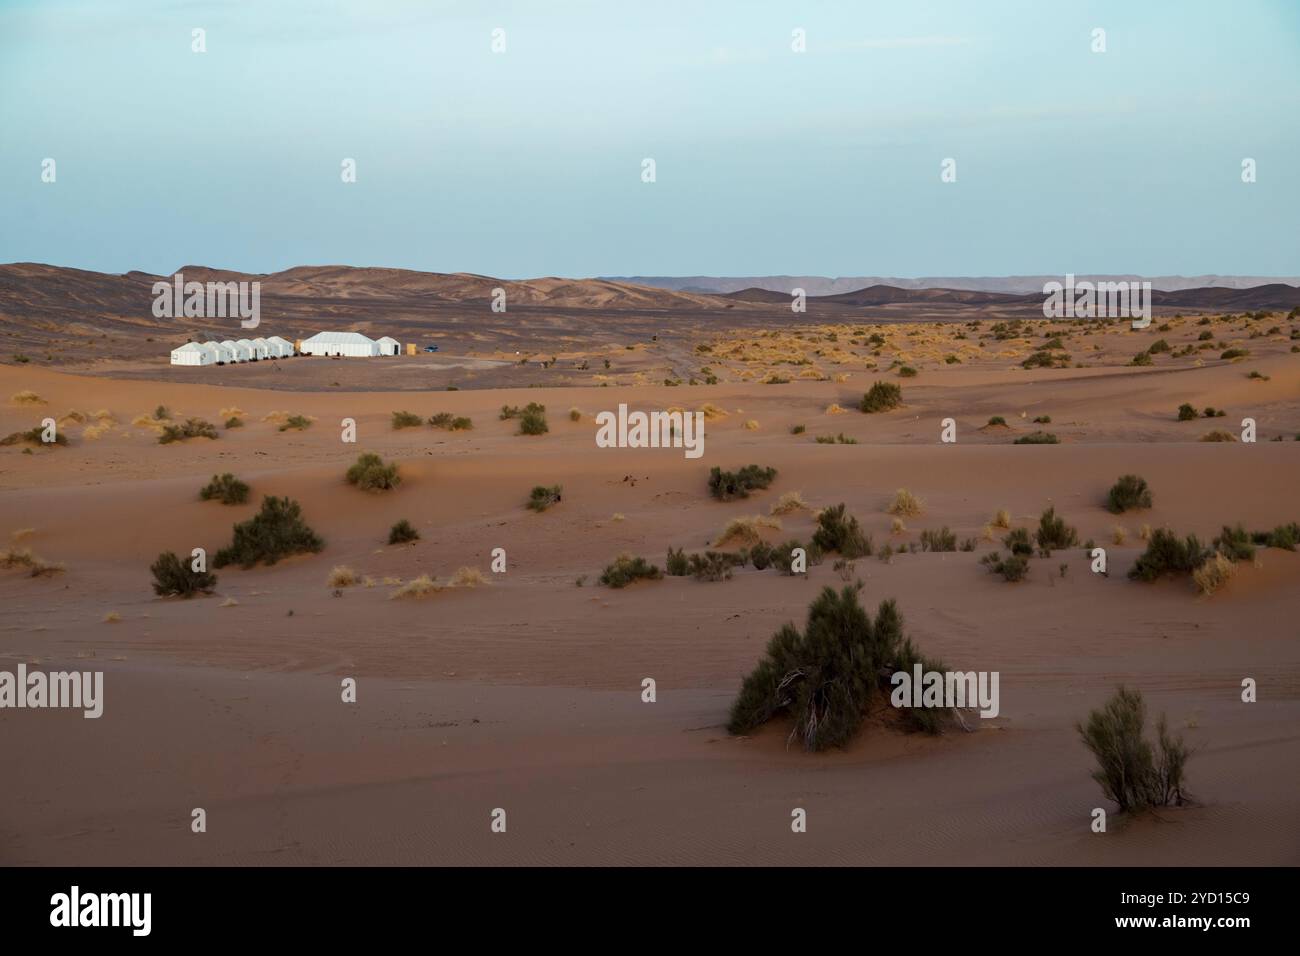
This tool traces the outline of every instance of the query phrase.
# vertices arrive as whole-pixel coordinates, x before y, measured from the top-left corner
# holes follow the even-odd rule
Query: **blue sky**
[[[1101,2],[831,2],[564,0],[505,2],[365,0],[188,0],[0,0],[0,261],[39,261],[99,270],[168,272],[188,262],[264,273],[299,264],[343,263],[502,275],[980,275],[1083,272],[1300,274],[1300,5],[1292,0]],[[1257,160],[1258,182],[1241,183],[1242,158]],[[192,28],[206,29],[207,53],[191,53]],[[357,160],[357,183],[340,182],[343,158]],[[57,160],[57,183],[41,183],[41,161]],[[656,159],[657,183],[641,182],[642,158]],[[806,29],[807,53],[791,52],[792,29]],[[957,182],[939,181],[944,158],[957,160]],[[1106,30],[1106,53],[1090,52],[1095,27]],[[491,52],[491,31],[505,29],[506,52]]]

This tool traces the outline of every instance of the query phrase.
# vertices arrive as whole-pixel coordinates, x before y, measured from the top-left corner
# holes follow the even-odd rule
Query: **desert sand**
[[[0,864],[1300,864],[1300,554],[1268,547],[1210,597],[1183,578],[1144,584],[1126,579],[1147,525],[1212,539],[1226,523],[1266,529],[1300,518],[1300,356],[1289,350],[1296,320],[1263,320],[1245,361],[1222,361],[1216,348],[1133,368],[1130,357],[1163,336],[1176,352],[1199,342],[1193,315],[1138,333],[1121,324],[1075,333],[1069,367],[1025,369],[1020,362],[1056,323],[1030,323],[1026,336],[979,343],[991,324],[900,325],[881,355],[847,343],[870,320],[788,329],[713,326],[695,335],[640,342],[638,364],[546,388],[410,386],[431,357],[333,362],[319,358],[183,373],[135,356],[112,368],[0,365],[0,435],[67,416],[67,447],[0,447],[0,535],[66,568],[47,577],[0,570],[0,665],[104,670],[105,712],[1,711]],[[670,577],[613,591],[596,580],[620,551],[661,563],[669,546],[704,550],[733,516],[762,514],[790,490],[817,508],[844,502],[879,545],[905,546],[941,525],[979,541],[975,551],[858,559],[866,606],[894,597],[918,645],[957,668],[1001,672],[1001,715],[940,738],[901,734],[876,714],[847,750],[808,755],[777,724],[738,739],[724,730],[729,702],[781,623],[802,620],[819,589],[844,583],[831,558],[794,578],[744,567],[723,583]],[[1136,687],[1196,749],[1187,774],[1195,804],[1089,830],[1093,807],[1107,807],[1074,727],[1121,682]],[[148,568],[159,552],[222,547],[265,495],[292,496],[326,548],[267,567],[220,569],[215,595],[187,600],[153,597]],[[1031,528],[1048,505],[1109,552],[1109,576],[1093,574],[1082,548],[1034,559],[1026,582],[1007,584],[978,563],[995,546],[981,530],[999,508]],[[598,449],[592,415],[623,403],[647,409],[714,407],[701,460],[674,449]],[[745,500],[721,503],[707,495],[707,471],[753,463],[777,468],[775,483]],[[217,423],[221,437],[160,445],[154,428],[132,423],[160,406]],[[349,487],[342,474],[364,449],[400,464],[401,487],[376,495]],[[443,580],[463,565],[481,570],[485,583],[407,601],[389,599],[399,582],[426,574]],[[1123,473],[1143,475],[1156,496],[1150,511],[1114,516],[1104,508],[1106,489]],[[390,428],[395,410],[471,416],[472,431]],[[227,470],[252,486],[247,505],[199,501],[198,488]],[[903,407],[869,416],[855,406],[876,379],[903,385]],[[497,410],[544,402],[551,431],[524,437]],[[894,533],[885,507],[900,486],[921,497],[925,511]],[[627,348],[578,342],[555,348],[567,369]],[[564,501],[539,515],[524,507],[530,487],[561,483]],[[809,538],[813,516],[789,513],[767,539]],[[1213,428],[1239,435],[1244,417],[1257,422],[1258,442],[1201,442]],[[388,546],[388,527],[405,517],[422,535],[414,544]],[[1181,402],[1226,409],[1223,418],[1176,421]],[[1247,343],[1242,322],[1214,319],[1215,341]],[[510,347],[487,342],[456,354],[503,361]],[[363,582],[335,590],[327,582],[333,567],[350,566]],[[1013,445],[1014,438],[1043,428],[1061,444]],[[306,431],[278,431],[285,413],[313,417]],[[807,809],[808,833],[791,833],[791,809]],[[1258,681],[1258,703],[1240,702],[1242,678]],[[189,832],[192,808],[207,810],[207,833]],[[939,443],[942,419],[956,419],[958,442]],[[357,679],[357,703],[340,701],[340,680]],[[342,419],[357,421],[356,445],[339,440]],[[489,571],[493,548],[506,549],[507,573]],[[494,808],[507,810],[507,833],[490,831]],[[645,677],[657,681],[657,702],[640,699]],[[916,378],[897,378],[896,360],[919,367]],[[815,437],[841,434],[857,444],[818,444]],[[245,427],[219,428],[236,408]]]

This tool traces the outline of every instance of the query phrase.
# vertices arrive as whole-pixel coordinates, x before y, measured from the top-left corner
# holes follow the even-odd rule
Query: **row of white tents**
[[[212,341],[201,343],[189,342],[171,351],[171,364],[195,366],[227,364],[272,358],[292,357],[295,353],[294,345],[281,337],[273,336],[268,338],[229,340],[220,342]]]
[[[321,332],[299,342],[296,350],[294,344],[278,336],[264,338],[187,343],[171,351],[171,365],[200,366],[238,363],[256,360],[291,357],[297,354],[329,356],[365,357],[401,354],[401,345],[396,339],[386,336],[376,340],[355,332]]]

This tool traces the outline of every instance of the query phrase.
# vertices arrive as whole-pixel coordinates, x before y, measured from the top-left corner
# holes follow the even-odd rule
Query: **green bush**
[[[1028,569],[1028,557],[1018,554],[1013,554],[1004,558],[996,551],[988,554],[981,558],[981,563],[985,565],[991,573],[1002,575],[1007,582],[1020,582],[1026,576]]]
[[[531,510],[541,512],[558,503],[562,500],[562,485],[536,486],[531,490],[527,506]]]
[[[388,536],[388,545],[406,544],[420,539],[420,535],[407,519],[403,519],[393,525]]]
[[[1042,415],[1034,418],[1033,421],[1036,424],[1048,424],[1052,422],[1052,419],[1050,415]]]
[[[818,526],[814,534],[813,541],[822,552],[834,551],[849,559],[872,555],[872,540],[863,533],[856,517],[846,513],[846,506],[842,503],[823,509],[817,516]]]
[[[1221,353],[1220,359],[1224,360],[1228,360],[1245,357],[1249,355],[1248,350],[1237,348],[1229,348]]]
[[[1056,514],[1053,506],[1041,513],[1039,526],[1035,538],[1040,552],[1046,556],[1054,550],[1077,546],[1078,540],[1077,531]]]
[[[160,554],[150,568],[153,578],[153,589],[156,595],[161,596],[175,595],[188,598],[200,593],[209,593],[215,588],[217,581],[216,576],[209,572],[195,572],[173,552],[165,552]]]
[[[1028,530],[1024,528],[1015,528],[1003,539],[1003,543],[1013,555],[1028,556],[1032,555],[1034,550]]]
[[[988,419],[987,426],[1006,426],[1007,424],[1005,417],[1001,416],[993,416]]]
[[[1013,443],[1018,445],[1029,444],[1059,444],[1059,438],[1054,434],[1041,431],[1035,431],[1035,432],[1016,438]]]
[[[1161,338],[1155,342],[1149,347],[1148,352],[1153,355],[1159,353],[1172,351],[1169,344],[1165,339]]]
[[[1152,508],[1152,494],[1144,478],[1133,474],[1127,474],[1120,477],[1108,492],[1107,507],[1113,513],[1119,514],[1129,510]]]
[[[367,452],[360,455],[357,460],[346,472],[346,481],[362,490],[373,491],[389,490],[396,487],[401,480],[396,463],[386,464],[378,454]]]
[[[391,413],[391,426],[393,430],[397,430],[401,429],[421,426],[424,423],[422,417],[414,413],[407,411],[395,411]]]
[[[237,416],[231,416],[226,420],[224,428],[229,429],[243,427],[244,421]]]
[[[708,486],[712,496],[725,502],[736,498],[747,498],[752,490],[767,488],[776,476],[776,469],[749,464],[734,472],[723,472],[717,465],[711,469],[708,481]]]
[[[881,602],[874,620],[859,604],[859,587],[845,586],[839,593],[827,586],[811,604],[803,632],[788,622],[770,639],[764,656],[743,682],[730,711],[727,727],[730,734],[746,734],[777,716],[787,715],[795,721],[792,737],[798,737],[808,751],[845,746],[861,727],[874,696],[890,693],[890,674],[919,660],[927,670],[943,670],[943,665],[922,659],[903,635],[903,621],[893,600]],[[924,725],[931,722],[908,713]]]
[[[1194,406],[1188,403],[1184,403],[1179,406],[1177,417],[1179,421],[1184,421],[1193,420],[1198,417],[1198,413]]]
[[[761,540],[750,548],[749,553],[750,560],[756,570],[761,571],[765,570],[772,565],[776,548]]]
[[[1216,550],[1232,561],[1253,560],[1256,550],[1250,535],[1241,524],[1234,527],[1223,526],[1221,534],[1213,540],[1213,544]]]
[[[912,378],[918,376],[918,371],[913,367],[904,365],[899,368],[898,371],[899,376],[905,378]]]
[[[682,577],[689,573],[689,562],[681,548],[674,549],[670,546],[667,552],[665,570],[668,576]]]
[[[935,552],[952,552],[957,550],[956,535],[946,526],[937,531],[927,529],[921,532],[921,543],[922,551]]]
[[[183,425],[171,424],[165,426],[159,436],[159,443],[167,444],[192,438],[200,437],[215,439],[219,437],[217,430],[211,423],[199,418],[189,418]]]
[[[1138,559],[1129,573],[1130,578],[1151,582],[1166,573],[1180,573],[1191,574],[1203,561],[1207,555],[1207,550],[1193,534],[1181,540],[1169,529],[1161,528],[1154,531],[1148,541],[1146,550]]]
[[[200,498],[205,501],[216,499],[227,505],[244,504],[248,499],[250,489],[247,484],[237,479],[230,472],[219,475],[214,475],[209,483],[200,490]]]
[[[519,434],[526,435],[541,435],[547,433],[549,429],[545,415],[545,407],[536,403],[529,403],[519,418]]]
[[[1255,532],[1251,539],[1257,544],[1296,552],[1300,539],[1300,526],[1293,522],[1285,525],[1279,525],[1269,532]]]
[[[1140,692],[1120,686],[1103,708],[1091,712],[1086,723],[1077,724],[1076,728],[1084,743],[1097,760],[1098,768],[1092,775],[1106,797],[1118,805],[1121,812],[1186,803],[1184,772],[1190,752],[1181,739],[1170,736],[1163,714],[1157,725],[1157,743],[1155,749],[1145,739],[1145,706]]]
[[[623,553],[603,571],[600,579],[601,583],[612,588],[622,588],[638,580],[658,580],[663,576],[659,568],[646,562],[644,558]]]
[[[1133,366],[1150,366],[1154,364],[1151,354],[1147,351],[1138,352],[1129,364]]]
[[[249,569],[261,561],[273,566],[281,558],[300,553],[316,553],[323,549],[323,542],[302,519],[300,504],[286,497],[267,496],[263,500],[260,512],[246,521],[235,525],[233,542],[230,547],[218,551],[213,560],[213,567],[220,568],[233,563]]]
[[[284,423],[280,425],[278,431],[283,432],[289,430],[305,430],[310,427],[312,420],[306,416],[300,415],[292,415]]]
[[[806,426],[802,424],[796,424],[790,428],[790,433],[794,435],[803,434],[806,430]]]
[[[689,556],[688,566],[689,572],[697,580],[713,582],[730,579],[733,567],[738,563],[737,556],[715,551],[708,551],[703,554],[694,553]]]
[[[901,405],[901,399],[902,391],[900,385],[890,382],[876,381],[864,395],[859,407],[863,413],[876,413],[888,411]]]

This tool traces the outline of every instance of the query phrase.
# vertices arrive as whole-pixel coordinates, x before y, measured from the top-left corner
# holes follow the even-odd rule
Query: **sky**
[[[169,272],[187,263],[263,273],[303,264],[382,266],[520,278],[539,276],[777,274],[931,276],[1092,273],[1300,275],[1300,2],[1289,0],[1066,2],[634,0],[274,0],[0,0],[0,262],[35,261],[108,272]],[[1245,158],[1255,160],[1256,182],[1241,182]],[[941,181],[945,159],[955,160],[956,181]],[[344,160],[355,160],[356,182],[343,182]],[[643,160],[654,159],[655,182],[643,182]],[[206,52],[194,53],[194,29],[203,29]],[[804,30],[806,51],[792,50],[794,30]]]

